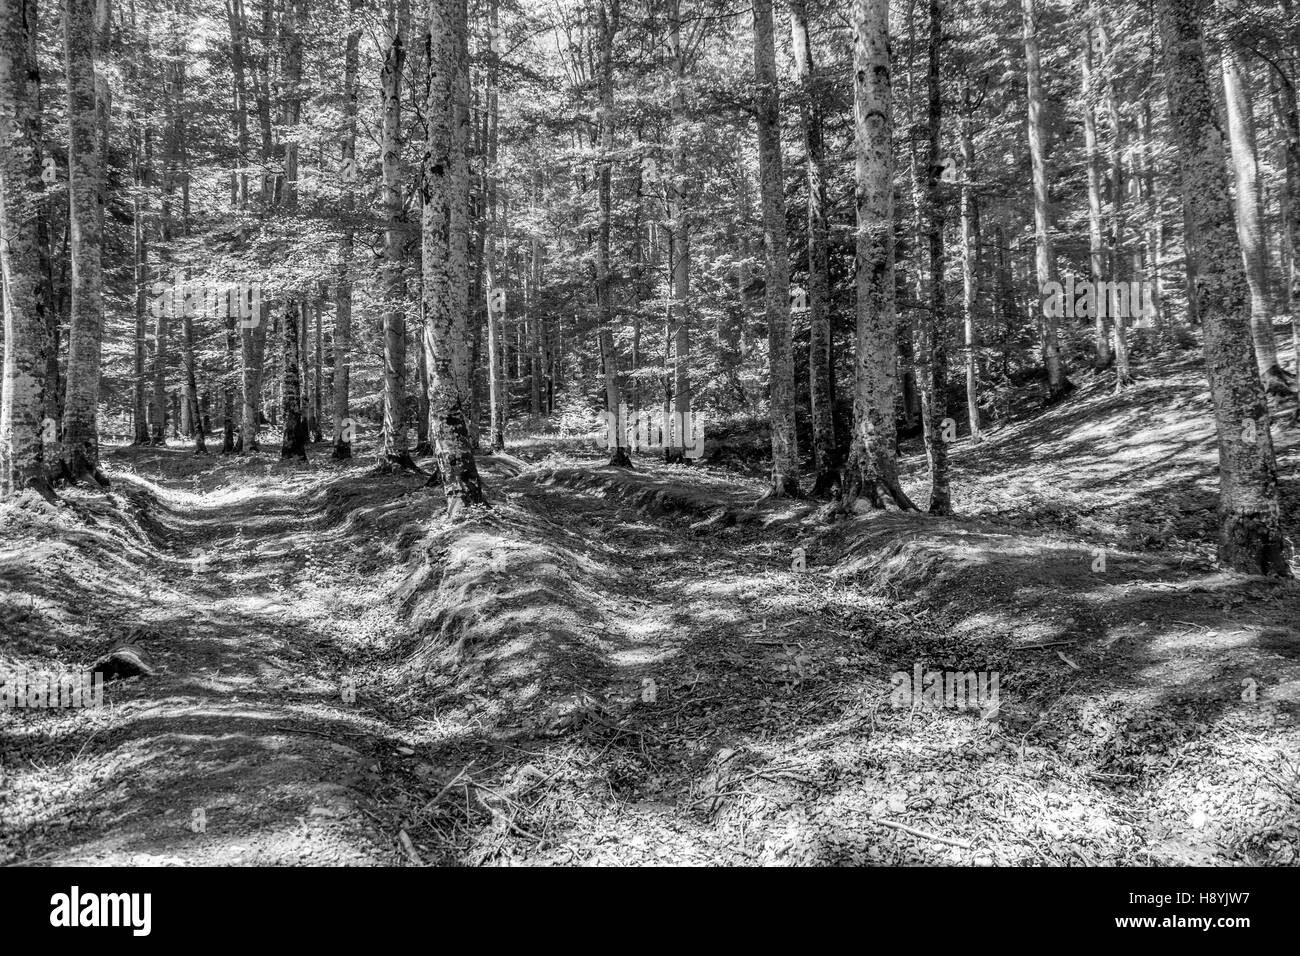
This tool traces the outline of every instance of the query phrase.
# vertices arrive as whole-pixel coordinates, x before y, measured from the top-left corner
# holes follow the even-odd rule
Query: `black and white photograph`
[[[1300,861],[1300,2],[1273,0],[0,0],[0,264],[4,329],[0,402],[0,871],[54,883],[24,920],[148,936],[148,898],[112,898],[113,876],[222,867],[229,887],[261,868],[330,868],[342,888],[349,868],[824,868],[975,873],[984,887],[1041,868],[1110,872],[1116,889],[1083,909],[1116,938],[1159,925],[1242,938],[1251,925],[1250,880]]]

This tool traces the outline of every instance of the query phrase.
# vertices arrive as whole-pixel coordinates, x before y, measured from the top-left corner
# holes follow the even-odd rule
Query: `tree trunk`
[[[942,111],[940,65],[943,24],[941,0],[929,0],[928,80],[926,217],[929,264],[929,309],[921,324],[921,364],[924,371],[921,392],[923,430],[931,483],[929,513],[939,515],[952,514],[949,486],[947,441],[943,433],[947,416],[948,328],[946,309],[945,257],[943,240],[945,199],[940,175],[942,167],[940,148]]]
[[[430,53],[426,116],[428,138],[421,184],[423,202],[422,231],[425,305],[428,317],[424,342],[431,379],[429,398],[431,430],[449,517],[457,518],[468,505],[486,503],[467,429],[469,397],[468,377],[458,370],[467,367],[468,340],[465,312],[468,306],[468,221],[469,179],[466,152],[469,125],[467,19],[465,0],[431,0],[427,42]]]
[[[960,145],[962,157],[961,222],[963,289],[963,312],[965,339],[966,394],[971,442],[981,442],[979,412],[979,368],[977,348],[976,312],[979,294],[979,253],[980,241],[977,199],[975,193],[977,174],[972,131],[974,106],[968,83],[964,91],[964,107],[960,128]]]
[[[613,334],[613,303],[610,279],[611,255],[612,153],[615,139],[614,108],[613,43],[619,28],[619,0],[603,0],[596,7],[600,31],[598,88],[600,100],[599,108],[598,223],[595,270],[597,306],[600,314],[599,340],[605,389],[606,414],[613,417],[614,425],[606,430],[616,438],[610,451],[610,466],[632,468],[628,447],[625,443],[628,431],[620,380],[619,361]],[[671,38],[678,22],[678,0],[670,0],[667,13]],[[681,51],[674,49],[672,55],[679,56]],[[674,92],[674,104],[678,94]]]
[[[36,0],[0,0],[0,237],[0,275],[4,292],[3,382],[0,391],[0,499],[30,489],[53,501],[46,468],[44,444],[56,441],[54,423],[46,420],[45,388],[49,334],[43,270],[41,234],[43,184],[41,146],[40,75],[35,53],[38,14]]]
[[[1046,146],[1045,99],[1042,85],[1037,25],[1036,0],[1022,0],[1023,32],[1026,60],[1028,119],[1028,141],[1032,165],[1034,217],[1037,242],[1036,249],[1037,280],[1041,290],[1059,279],[1053,245],[1048,183],[1049,177],[1045,150]],[[1066,375],[1060,353],[1057,320],[1050,308],[1044,308],[1042,314],[1045,365],[1047,373],[1049,397],[1053,399],[1061,397],[1073,388]]]
[[[1096,290],[1106,279],[1104,260],[1105,249],[1103,237],[1100,162],[1097,134],[1096,114],[1099,97],[1095,76],[1094,57],[1095,39],[1093,25],[1096,9],[1090,8],[1085,26],[1085,33],[1081,60],[1084,134],[1088,191],[1090,280]],[[1092,307],[1095,333],[1095,364],[1098,369],[1106,368],[1111,362],[1109,334],[1105,311],[1094,298]]]
[[[415,465],[410,456],[406,415],[406,297],[404,267],[406,241],[401,162],[402,138],[401,96],[406,37],[409,30],[410,10],[408,0],[398,0],[390,10],[389,30],[381,74],[383,105],[381,135],[381,159],[385,224],[382,262],[379,283],[384,300],[383,331],[384,336],[383,425],[379,460],[382,466],[401,469],[414,469]]]
[[[1268,258],[1264,242],[1257,150],[1251,93],[1244,65],[1239,54],[1230,42],[1222,47],[1222,73],[1226,103],[1227,129],[1235,178],[1235,211],[1237,231],[1250,298],[1250,322],[1258,370],[1262,375],[1278,364],[1275,334],[1273,330],[1269,294]]]
[[[340,164],[343,183],[342,214],[345,220],[339,243],[339,265],[335,283],[335,318],[333,340],[333,444],[332,457],[338,461],[352,458],[353,423],[349,417],[352,289],[350,266],[353,253],[354,232],[351,220],[355,206],[353,184],[356,179],[356,142],[359,87],[359,50],[361,27],[354,19],[354,26],[347,36],[344,63],[343,118]],[[349,0],[349,12],[355,18],[359,13],[361,0]]]
[[[770,497],[798,496],[799,462],[796,431],[787,234],[784,203],[784,179],[780,137],[780,99],[776,68],[772,0],[754,0],[752,7],[754,35],[754,60],[760,172],[763,214],[767,322],[769,345],[770,408],[773,460]]]
[[[896,459],[897,327],[895,281],[893,115],[888,0],[854,0],[854,100],[856,175],[856,346],[853,437],[845,478],[845,505],[862,495],[877,509],[891,505],[906,510],[916,509],[899,484]]]
[[[300,324],[297,305],[292,299],[286,303],[282,324],[282,396],[283,430],[281,448],[281,459],[297,458],[306,462],[306,445],[308,430],[301,399],[300,364],[299,355],[302,345],[300,338]]]
[[[1281,528],[1276,470],[1266,400],[1254,361],[1250,324],[1246,312],[1248,292],[1241,255],[1236,240],[1223,137],[1215,118],[1205,60],[1203,33],[1197,8],[1180,0],[1156,0],[1164,46],[1163,58],[1173,140],[1179,160],[1183,201],[1196,236],[1199,261],[1199,303],[1205,331],[1206,366],[1214,405],[1220,460],[1220,560],[1231,569],[1248,573],[1289,574]]]
[[[671,105],[672,121],[672,172],[667,191],[672,265],[670,280],[670,334],[673,358],[672,371],[672,417],[669,430],[671,437],[665,443],[665,457],[668,462],[683,463],[687,461],[685,449],[693,431],[690,369],[691,329],[693,314],[690,289],[691,275],[691,238],[692,222],[686,199],[687,184],[690,180],[686,143],[688,124],[686,113],[686,56],[682,38],[680,0],[671,0],[669,40],[673,89]]]
[[[489,394],[489,447],[494,452],[504,450],[506,420],[508,409],[504,364],[505,348],[503,337],[504,310],[497,305],[504,300],[504,290],[498,291],[496,286],[497,204],[496,168],[498,153],[499,98],[498,83],[499,66],[496,49],[489,49],[486,77],[486,157],[484,173],[484,188],[486,211],[484,230],[484,288],[487,330]],[[499,31],[499,14],[497,0],[489,0],[489,32]]]
[[[791,0],[790,5],[793,53],[800,86],[800,109],[805,149],[808,198],[808,239],[809,379],[813,450],[815,470],[814,495],[829,494],[838,484],[838,460],[834,424],[831,339],[829,311],[829,277],[827,195],[825,178],[824,113],[821,87],[816,78],[809,30],[806,0]]]
[[[72,483],[90,475],[102,485],[108,484],[99,469],[97,419],[104,316],[102,267],[101,263],[104,211],[107,190],[101,132],[109,120],[108,86],[96,76],[94,65],[102,51],[103,34],[99,28],[95,0],[66,0],[64,13],[69,139],[70,252],[72,265],[71,312],[61,459],[64,476]]]

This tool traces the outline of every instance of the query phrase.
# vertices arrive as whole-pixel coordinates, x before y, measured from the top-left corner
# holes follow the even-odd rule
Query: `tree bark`
[[[422,231],[425,305],[428,317],[424,342],[431,379],[429,398],[431,431],[449,517],[458,518],[469,505],[487,503],[476,466],[467,426],[469,399],[468,376],[458,370],[467,366],[468,342],[465,311],[468,307],[468,222],[469,178],[466,154],[469,121],[467,21],[465,0],[430,0],[429,32],[426,37],[429,67],[426,119],[428,130],[421,185],[423,202]]]
[[[767,319],[769,346],[770,408],[773,460],[769,497],[798,496],[799,461],[796,432],[787,232],[784,203],[784,178],[780,136],[780,99],[776,68],[772,0],[754,0],[752,8],[754,35],[754,61],[760,173],[762,197]]]
[[[1214,407],[1220,458],[1220,560],[1231,569],[1248,573],[1290,574],[1284,553],[1275,462],[1269,426],[1269,410],[1255,364],[1247,304],[1248,292],[1241,254],[1237,245],[1223,138],[1216,120],[1206,66],[1204,38],[1197,8],[1180,0],[1157,0],[1172,137],[1178,157],[1184,205],[1195,230],[1199,263],[1199,303],[1205,331],[1206,365]]]
[[[410,456],[406,415],[406,295],[404,273],[406,236],[404,203],[402,193],[401,151],[402,147],[401,82],[406,55],[405,46],[410,20],[409,0],[398,0],[391,8],[381,76],[383,104],[381,135],[381,160],[385,225],[383,237],[383,251],[379,282],[384,300],[383,331],[384,337],[383,426],[379,459],[382,466],[400,469],[414,469],[415,465]]]
[[[1035,220],[1037,281],[1041,290],[1059,278],[1053,245],[1053,227],[1049,197],[1049,175],[1046,156],[1045,98],[1042,85],[1037,21],[1036,0],[1022,0],[1023,35],[1026,58],[1028,117],[1028,141],[1032,167],[1034,216]],[[1047,372],[1049,399],[1060,398],[1073,388],[1066,375],[1060,352],[1057,320],[1050,309],[1044,308],[1042,314],[1045,368]]]
[[[1100,161],[1098,145],[1096,114],[1099,97],[1095,75],[1094,56],[1095,34],[1093,26],[1096,8],[1090,7],[1086,20],[1081,60],[1085,158],[1087,172],[1088,202],[1090,280],[1097,289],[1106,278],[1104,261],[1105,249],[1103,236]],[[1102,369],[1110,365],[1111,355],[1108,327],[1105,312],[1094,299],[1093,313],[1095,335],[1094,350],[1096,368]]]
[[[1227,129],[1235,178],[1234,209],[1238,236],[1250,298],[1250,322],[1258,370],[1262,375],[1278,364],[1276,343],[1270,307],[1268,258],[1264,243],[1256,136],[1249,79],[1239,54],[1231,43],[1224,43],[1221,54],[1223,83],[1226,103]]]
[[[107,84],[97,81],[95,65],[103,51],[95,0],[65,0],[64,19],[69,138],[70,255],[72,264],[71,311],[61,458],[64,477],[73,482],[88,476],[107,486],[98,463],[97,417],[104,318],[102,256],[104,209],[107,189],[101,128],[106,128],[109,109]]]
[[[808,233],[809,385],[815,479],[812,494],[827,495],[838,485],[839,465],[835,435],[832,380],[833,374],[829,309],[829,274],[827,200],[825,162],[823,92],[817,79],[809,28],[806,0],[790,0],[792,45],[800,92],[799,101],[804,142],[808,197]]]
[[[931,484],[929,513],[949,516],[952,512],[949,487],[947,439],[942,435],[947,416],[948,326],[946,310],[945,251],[943,241],[945,202],[940,174],[942,168],[940,150],[942,110],[940,67],[943,24],[941,0],[929,0],[929,23],[927,87],[928,94],[927,131],[928,136],[926,189],[925,196],[929,266],[929,309],[921,324],[921,364],[924,371],[921,392],[923,431]]]
[[[610,448],[610,466],[632,468],[629,448],[625,443],[628,430],[624,412],[618,355],[613,334],[614,313],[611,282],[612,180],[612,154],[615,140],[613,54],[614,41],[620,26],[620,8],[618,0],[602,0],[596,7],[600,40],[598,78],[599,105],[598,221],[595,272],[597,305],[600,315],[599,341],[605,389],[606,414],[614,417],[615,426],[606,430],[615,436],[614,447]],[[681,51],[671,45],[679,14],[679,0],[669,0],[667,14],[669,22],[671,56],[678,57]]]
[[[332,457],[336,460],[351,459],[353,428],[349,417],[352,304],[352,286],[350,266],[353,253],[354,231],[351,219],[355,209],[356,147],[359,86],[360,0],[349,0],[350,28],[346,41],[344,58],[343,121],[340,157],[343,185],[342,212],[345,222],[339,241],[339,264],[335,281],[335,319],[332,345],[334,362],[332,407],[333,443]]]
[[[0,499],[31,489],[53,501],[45,459],[45,444],[56,441],[52,420],[47,426],[45,393],[49,338],[41,229],[43,193],[41,143],[40,72],[34,53],[38,19],[37,0],[0,0],[0,276],[4,292],[3,382],[0,386]]]
[[[961,119],[959,135],[962,160],[962,173],[960,201],[963,287],[963,313],[965,341],[966,394],[971,443],[979,443],[981,439],[979,412],[979,371],[976,320],[979,292],[979,257],[980,239],[978,201],[975,192],[977,173],[972,130],[974,109],[969,82],[963,92],[964,109]]]
[[[861,495],[873,506],[917,510],[899,484],[896,459],[897,338],[898,330],[895,289],[893,110],[888,0],[855,0],[853,9],[855,37],[854,72],[856,251],[856,346],[853,438],[845,473],[844,502],[847,507]]]

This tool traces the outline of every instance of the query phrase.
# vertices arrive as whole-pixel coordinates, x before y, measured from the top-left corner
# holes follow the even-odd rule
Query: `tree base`
[[[70,485],[75,485],[89,478],[102,488],[110,488],[110,482],[99,467],[98,463],[90,459],[82,450],[78,449],[68,458],[63,459],[58,465],[57,474],[60,480]]]
[[[799,499],[804,497],[799,487],[797,478],[790,475],[774,474],[769,488],[759,500],[783,498]]]
[[[1248,574],[1292,577],[1285,555],[1284,541],[1275,518],[1271,521],[1261,514],[1238,514],[1224,516],[1221,527],[1219,557],[1222,563],[1233,570]]]
[[[1044,403],[1044,407],[1049,407],[1063,400],[1078,387],[1068,378],[1064,378],[1060,386],[1053,389],[1049,382],[1048,391],[1048,396]]]
[[[378,474],[385,474],[413,473],[422,475],[426,473],[414,461],[409,452],[403,452],[399,454],[382,453],[375,468]]]
[[[840,498],[842,494],[842,480],[841,473],[837,470],[818,471],[810,496],[814,498]]]
[[[607,465],[610,467],[616,467],[634,470],[634,466],[631,460],[627,449],[623,447],[617,447],[612,453]]]
[[[351,443],[340,440],[334,443],[331,457],[335,460],[350,460],[352,457]]]

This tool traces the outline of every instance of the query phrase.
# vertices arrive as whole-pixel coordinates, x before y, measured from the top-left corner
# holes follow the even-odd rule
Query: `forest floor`
[[[442,498],[415,476],[378,476],[367,458],[338,464],[316,445],[309,465],[280,463],[275,456],[196,456],[179,446],[106,450],[111,491],[67,490],[57,508],[34,498],[0,510],[0,670],[84,667],[124,640],[140,649],[154,673],[107,683],[103,708],[0,711],[0,864],[1039,864],[1300,863],[1300,583],[1221,573],[1212,566],[1217,464],[1200,364],[1188,356],[1136,368],[1140,384],[1116,397],[1102,378],[1082,377],[1070,400],[954,444],[955,520],[889,512],[830,522],[818,502],[762,501],[762,479],[719,463],[670,466],[639,458],[634,472],[606,468],[592,440],[536,436],[480,461],[493,506],[466,523],[445,523]],[[998,707],[970,710],[891,704],[891,674],[933,669],[998,673]],[[1274,428],[1292,541],[1300,539],[1300,428]],[[904,482],[923,490],[924,458],[909,447]]]

